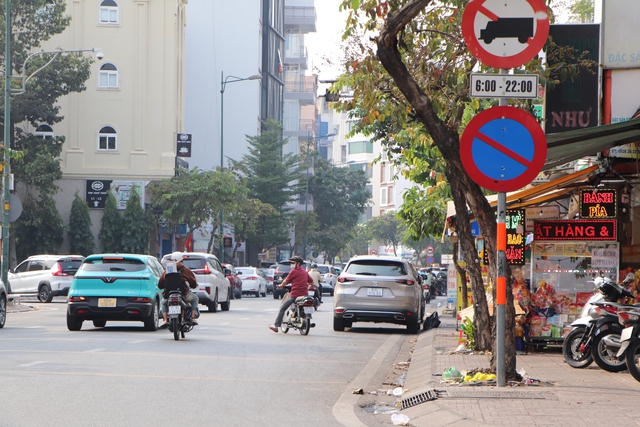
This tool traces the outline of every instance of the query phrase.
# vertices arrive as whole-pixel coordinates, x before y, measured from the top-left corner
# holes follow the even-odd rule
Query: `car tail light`
[[[82,302],[86,301],[86,298],[83,296],[72,296],[68,298],[68,302]]]
[[[130,299],[131,302],[144,303],[150,303],[151,301],[151,299],[147,297],[134,297]]]
[[[90,311],[87,309],[79,309],[78,311],[77,309],[77,314],[86,314]]]
[[[274,279],[275,278],[269,277],[268,276],[267,281],[268,281],[272,282]]]
[[[410,279],[399,279],[395,281],[397,283],[405,285],[411,286],[415,284],[415,281]]]
[[[62,269],[62,267],[60,263],[58,262],[56,262],[53,267],[52,266],[51,273],[52,275],[57,277],[64,276],[69,276],[69,274],[65,273]]]
[[[204,268],[200,269],[197,269],[192,272],[195,274],[211,274],[211,271],[208,264],[206,262],[204,265]]]
[[[257,280],[257,277],[255,276],[249,276],[245,279],[250,280]]]
[[[338,282],[343,283],[350,282],[354,281],[355,278],[353,277],[345,276],[341,276],[339,277],[338,278]]]
[[[344,309],[342,309],[336,308],[338,309],[334,309],[334,313],[338,314],[342,314],[344,313]]]

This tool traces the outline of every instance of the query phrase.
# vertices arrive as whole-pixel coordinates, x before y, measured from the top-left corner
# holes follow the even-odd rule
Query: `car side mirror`
[[[224,268],[223,270],[223,274],[226,275],[224,276],[231,275],[231,270],[227,268]]]

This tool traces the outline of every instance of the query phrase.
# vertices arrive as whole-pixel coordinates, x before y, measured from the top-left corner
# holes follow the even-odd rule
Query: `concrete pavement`
[[[530,384],[512,384],[505,387],[452,384],[444,382],[442,373],[451,366],[461,371],[470,371],[489,367],[489,356],[484,354],[463,354],[454,352],[458,346],[458,335],[455,319],[451,315],[441,316],[441,327],[419,333],[406,376],[402,396],[397,398],[396,405],[402,403],[405,408],[396,413],[408,416],[408,426],[423,427],[450,426],[454,427],[485,426],[565,426],[640,425],[640,411],[635,407],[640,398],[640,384],[626,371],[615,373],[603,371],[594,363],[586,369],[575,369],[564,363],[560,348],[550,348],[517,355],[517,371],[534,381]],[[377,419],[384,427],[394,425],[390,413],[376,414]]]

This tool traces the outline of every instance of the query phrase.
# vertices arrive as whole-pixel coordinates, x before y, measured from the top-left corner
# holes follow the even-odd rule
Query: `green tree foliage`
[[[592,23],[594,19],[594,0],[576,0],[569,8],[571,15],[571,20],[576,22],[583,23]]]
[[[107,253],[111,253],[120,252],[122,247],[123,229],[123,219],[117,207],[117,203],[114,195],[109,190],[105,203],[99,236],[101,242],[102,252]]]
[[[145,212],[141,205],[141,199],[136,190],[132,190],[122,218],[122,235],[121,252],[130,253],[145,254],[149,253],[149,235],[150,223],[152,218],[150,213]]]
[[[352,257],[358,255],[367,255],[369,252],[371,239],[367,232],[366,225],[364,224],[358,224],[354,229],[350,236],[344,236],[347,243],[339,255],[341,262],[346,262]]]
[[[69,240],[70,248],[70,253],[74,254],[78,254],[86,256],[94,252],[94,237],[91,228],[90,210],[86,202],[76,193],[72,203],[69,222],[69,227],[67,235]]]
[[[394,256],[397,256],[397,248],[401,241],[403,236],[402,226],[395,213],[385,213],[387,214],[372,218],[366,225],[368,232],[372,239],[376,240],[383,243],[388,246],[393,246]]]
[[[64,227],[62,219],[56,208],[54,199],[49,196],[43,196],[37,201],[33,198],[28,198],[23,204],[23,211],[19,221],[16,225],[16,256],[21,260],[36,254],[57,254],[63,241]]]
[[[309,183],[309,190],[313,197],[313,205],[317,221],[317,230],[311,239],[316,251],[324,253],[325,259],[330,261],[341,252],[348,242],[348,238],[354,231],[370,200],[370,193],[367,188],[368,178],[363,170],[356,170],[345,167],[336,167],[325,160],[317,159],[314,174]]]
[[[34,226],[52,222],[57,223],[60,217],[50,199],[58,190],[55,181],[61,178],[60,162],[59,157],[65,137],[60,135],[44,140],[33,135],[33,130],[42,124],[52,125],[64,119],[59,113],[60,107],[57,102],[61,96],[85,90],[85,82],[90,75],[90,64],[94,61],[79,54],[62,54],[26,83],[26,92],[11,96],[11,139],[6,146],[12,159],[12,171],[15,177],[17,192],[25,208],[23,215],[15,222],[15,232],[10,236],[15,239],[18,253],[57,253],[60,248],[50,246],[59,239],[55,232],[50,239],[33,240]],[[29,76],[53,58],[51,54],[33,56],[27,63],[23,74],[23,64],[30,54],[40,49],[41,43],[62,32],[69,25],[70,17],[65,14],[67,0],[11,0],[11,34],[15,35],[11,43],[11,75]],[[12,89],[22,88],[22,79],[12,79]],[[25,251],[22,246],[26,241],[31,249]],[[4,46],[5,34],[3,30],[0,39]],[[4,64],[4,50],[1,51],[0,60]],[[39,219],[33,215],[50,215]],[[0,110],[4,117],[4,104]],[[43,230],[37,233],[50,232]],[[35,244],[45,244],[41,247]]]
[[[243,156],[242,161],[233,161],[234,168],[240,171],[245,178],[248,191],[248,197],[272,206],[275,211],[263,210],[257,219],[257,226],[247,232],[248,241],[257,247],[262,252],[289,241],[289,229],[291,225],[291,221],[287,206],[298,195],[304,191],[300,184],[303,180],[301,173],[304,169],[299,157],[291,154],[282,155],[282,149],[286,141],[281,137],[282,126],[271,118],[264,122],[263,130],[260,135],[246,137],[249,144],[249,154]]]

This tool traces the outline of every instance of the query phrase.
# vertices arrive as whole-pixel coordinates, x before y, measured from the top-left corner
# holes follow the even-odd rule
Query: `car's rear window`
[[[408,274],[403,263],[391,261],[373,260],[360,260],[351,262],[346,268],[345,272],[353,274],[377,276],[403,276]]]
[[[250,268],[237,268],[236,270],[238,274],[247,275],[256,274],[254,269]]]
[[[291,266],[288,264],[279,264],[276,269],[275,272],[280,273],[287,273],[291,270]]]
[[[183,264],[190,269],[193,270],[203,269],[205,265],[205,261],[206,262],[204,258],[184,258],[183,260]]]
[[[318,266],[318,270],[321,274],[325,274],[330,272],[330,271],[329,267],[325,266]]]
[[[58,261],[60,265],[63,272],[66,273],[73,273],[77,271],[82,264],[83,259],[62,259]]]
[[[84,271],[116,272],[117,271],[129,272],[142,271],[146,269],[146,264],[140,260],[134,259],[112,258],[114,259],[104,258],[99,258],[86,261],[82,264],[80,269]]]

